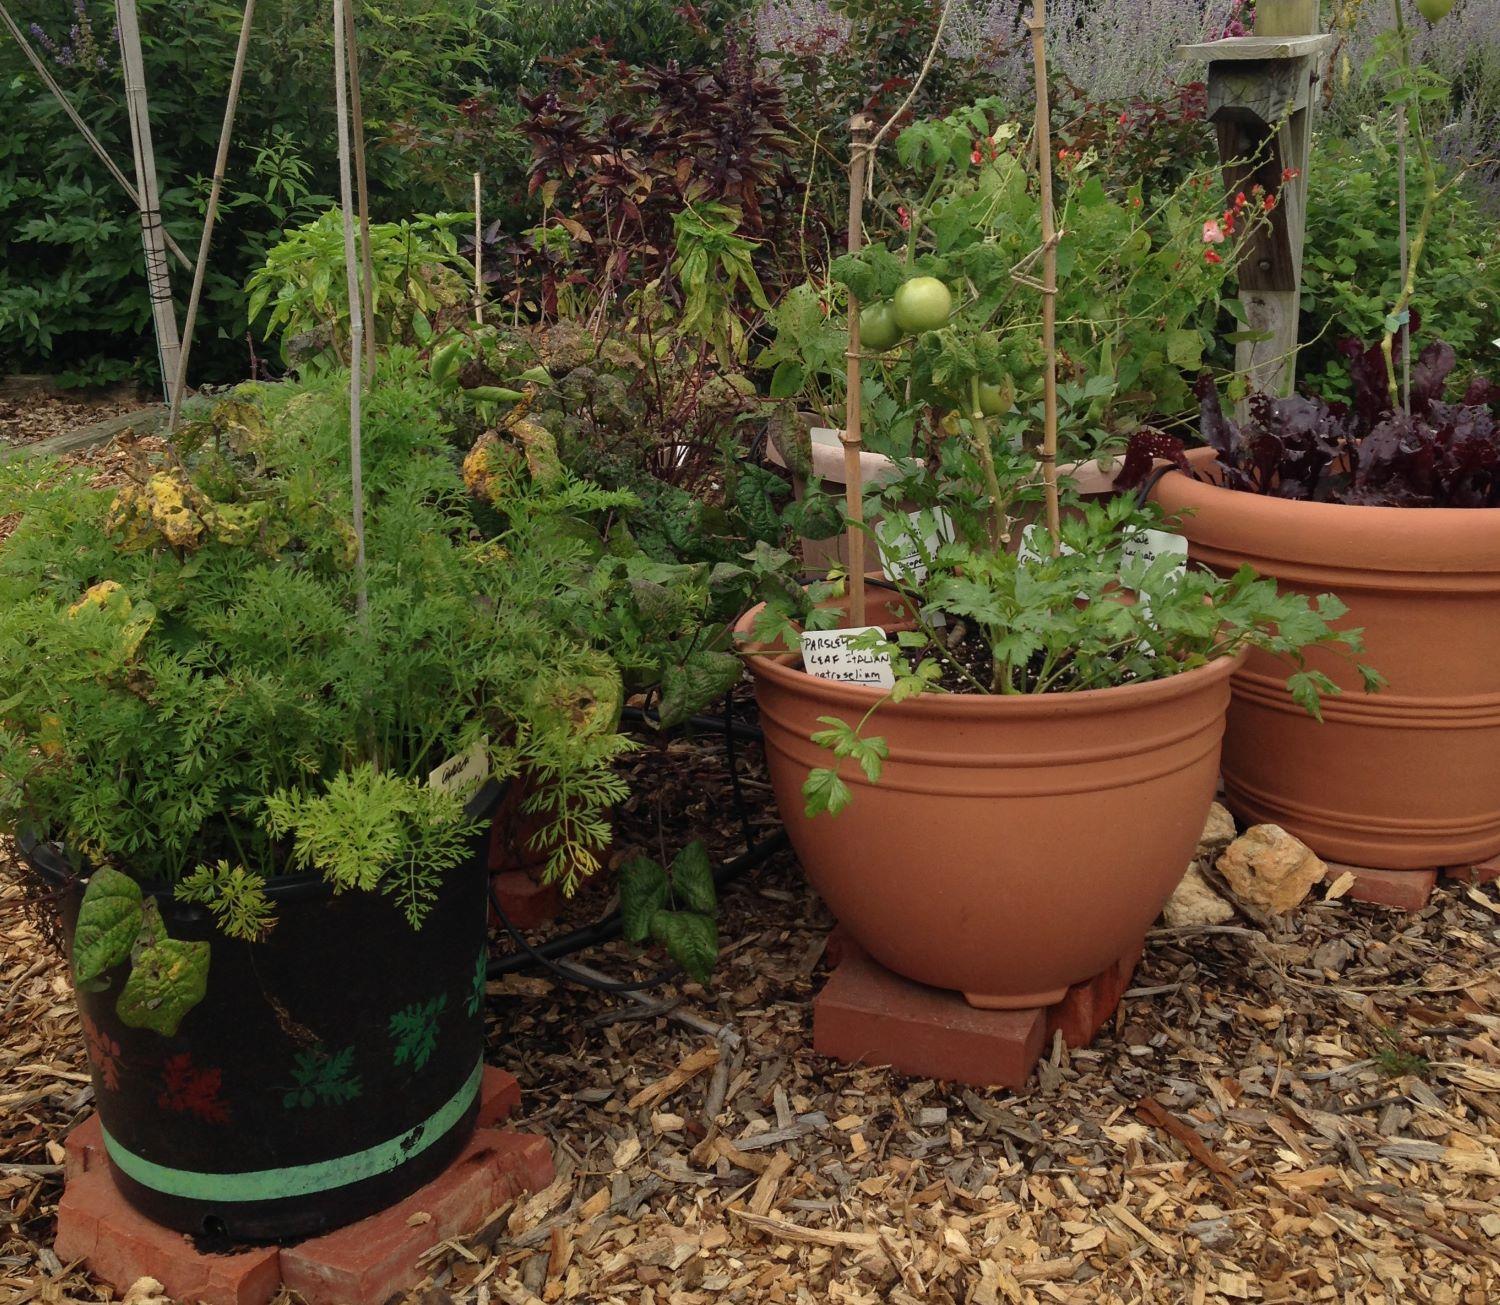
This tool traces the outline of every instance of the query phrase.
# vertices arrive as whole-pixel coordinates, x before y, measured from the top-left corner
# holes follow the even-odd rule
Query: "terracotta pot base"
[[[1131,980],[1142,950],[1140,945],[1096,978],[1063,990],[1059,999],[1044,1006],[1021,1009],[977,1009],[956,992],[927,987],[895,974],[874,961],[839,927],[830,938],[827,954],[838,966],[814,1002],[814,1049],[820,1054],[847,1064],[889,1065],[903,1074],[984,1087],[1023,1089],[1058,1032],[1072,1049],[1088,1045],[1114,1013]]]
[[[968,1004],[978,1010],[998,1011],[1046,1008],[1061,1002],[1066,998],[1070,988],[1063,987],[1034,993],[1009,996],[991,996],[966,992],[962,994]]]

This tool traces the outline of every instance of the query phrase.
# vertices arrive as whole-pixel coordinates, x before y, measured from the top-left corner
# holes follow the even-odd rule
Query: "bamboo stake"
[[[246,0],[225,109],[191,289],[185,316],[177,368],[171,387],[168,434],[175,432],[184,395],[197,314],[205,280],[211,242],[217,215],[246,60],[256,0]]]
[[[0,18],[40,77],[84,139],[136,207],[140,209],[140,197],[139,193],[74,107],[14,19],[6,5],[0,0]],[[168,249],[186,271],[193,272],[193,265],[170,234],[163,230],[163,239]]]
[[[118,33],[126,91],[126,106],[132,141],[138,193],[138,202],[149,294],[155,328],[164,398],[170,399],[171,386],[178,369],[180,343],[165,248],[154,148],[152,137],[136,0],[116,0]]]
[[[374,281],[370,226],[370,216],[358,40],[354,11],[355,0],[347,0],[343,7],[345,40],[347,48],[350,106],[353,122],[353,159],[358,201],[359,226],[362,255],[364,335],[367,372],[366,383],[373,383],[376,369],[376,338],[374,322]]]
[[[1058,414],[1056,327],[1057,261],[1056,219],[1053,189],[1051,123],[1045,40],[1046,20],[1046,0],[1034,0],[1033,16],[1029,22],[1034,56],[1036,91],[1036,126],[1041,194],[1041,215],[1043,246],[1043,340],[1046,357],[1044,439],[1040,457],[1044,480],[1047,524],[1055,553],[1059,547],[1060,510],[1057,474]]]
[[[474,310],[476,324],[482,326],[484,321],[483,300],[482,251],[481,175],[478,171],[473,176],[474,198]]]
[[[348,0],[333,0],[333,29],[339,164],[347,291],[350,310],[350,442],[353,528],[356,540],[356,577],[358,610],[362,621],[368,623],[368,592],[365,542],[362,446],[361,374],[364,327],[355,236],[353,189],[346,48]]]
[[[860,304],[852,289],[848,296],[847,386],[845,427],[841,434],[844,452],[847,512],[848,516],[847,547],[850,576],[850,625],[858,628],[866,624],[865,547],[861,453],[862,421]],[[865,181],[872,150],[870,135],[873,124],[868,115],[858,114],[851,121],[851,150],[847,250],[856,255],[862,246]]]

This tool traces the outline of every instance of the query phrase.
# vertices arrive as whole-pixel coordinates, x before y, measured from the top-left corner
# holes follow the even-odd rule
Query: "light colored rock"
[[[1223,924],[1234,917],[1234,908],[1211,888],[1198,866],[1194,863],[1163,909],[1163,919],[1169,928]]]
[[[1218,858],[1237,836],[1237,829],[1233,817],[1223,805],[1215,802],[1211,807],[1204,829],[1199,841],[1197,853],[1199,860],[1213,867]]]
[[[1243,904],[1275,914],[1286,913],[1296,908],[1326,875],[1327,867],[1304,843],[1277,825],[1266,824],[1254,826],[1228,846],[1217,862],[1217,869],[1224,877],[1235,897]]]

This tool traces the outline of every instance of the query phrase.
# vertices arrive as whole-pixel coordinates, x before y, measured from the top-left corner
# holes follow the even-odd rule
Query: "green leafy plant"
[[[1324,646],[1351,655],[1361,648],[1358,632],[1334,628],[1348,609],[1330,594],[1312,601],[1278,593],[1276,585],[1246,568],[1229,580],[1186,567],[1172,554],[1150,559],[1143,532],[1163,527],[1159,509],[1142,509],[1129,497],[1080,505],[1054,541],[1040,526],[1028,530],[1024,546],[1014,552],[992,546],[982,524],[966,537],[961,528],[926,553],[928,576],[909,593],[910,626],[888,635],[874,630],[854,641],[854,648],[890,659],[895,685],[857,722],[827,716],[815,741],[832,751],[836,764],[813,771],[803,789],[809,814],[838,813],[852,797],[840,772],[845,761],[857,764],[872,783],[878,781],[886,753],[884,741],[865,732],[882,707],[932,693],[1031,694],[1087,691],[1168,678],[1254,647],[1290,662],[1289,687],[1296,702],[1320,719],[1319,697],[1339,691],[1327,674],[1306,661],[1306,649]],[[798,610],[767,608],[753,633],[757,639],[784,641],[789,633],[805,626],[834,628],[838,611],[813,614],[814,595]],[[1360,665],[1368,690],[1380,687],[1377,672]],[[956,501],[946,519],[962,522],[970,514]]]
[[[639,945],[651,940],[664,946],[671,958],[700,983],[707,982],[718,956],[717,893],[705,844],[697,841],[681,849],[668,868],[647,858],[638,858],[622,866],[620,883],[623,935],[627,942]]]
[[[885,237],[830,264],[831,285],[810,284],[791,293],[770,314],[775,337],[756,362],[771,371],[772,396],[801,396],[831,425],[838,425],[844,397],[844,292],[851,292],[875,315],[887,311],[899,344],[879,332],[867,351],[875,367],[865,386],[870,448],[898,456],[929,452],[945,435],[932,416],[970,408],[974,389],[1014,437],[1034,427],[1031,396],[1039,395],[1043,358],[1036,296],[1025,289],[1042,245],[1035,179],[1027,164],[1027,142],[1001,102],[990,98],[943,119],[916,123],[897,137],[895,155],[907,171],[925,179],[926,190],[878,195],[876,212]],[[1220,223],[1245,226],[1261,221],[1274,196],[1237,204],[1224,218],[1208,177],[1196,174],[1147,206],[1139,187],[1113,195],[1096,173],[1093,151],[1077,154],[1060,149],[1059,334],[1064,435],[1070,457],[1092,457],[1147,420],[1185,421],[1192,408],[1191,379],[1204,362],[1230,267],[1206,238],[1224,239]]]
[[[484,743],[492,774],[542,776],[547,876],[570,887],[595,870],[609,831],[602,814],[626,791],[612,764],[631,745],[617,733],[620,675],[609,658],[570,630],[551,603],[563,577],[576,574],[585,550],[549,525],[560,514],[607,513],[632,501],[570,478],[517,482],[511,513],[479,530],[483,506],[468,493],[424,363],[396,349],[366,399],[368,609],[360,610],[350,524],[345,377],[243,390],[184,428],[166,457],[139,456],[122,486],[93,487],[86,473],[52,464],[10,463],[0,475],[0,506],[17,521],[0,549],[0,820],[60,844],[91,876],[75,956],[81,983],[131,959],[120,1014],[151,1027],[172,1028],[207,969],[208,946],[170,940],[139,886],[161,884],[208,908],[228,935],[253,940],[274,924],[269,885],[284,872],[315,872],[340,891],[379,891],[415,926],[421,924],[442,876],[462,859],[472,830],[458,798],[431,788],[427,777],[447,759]]]
[[[315,220],[292,231],[268,251],[265,264],[246,281],[249,320],[260,323],[267,338],[281,337],[283,357],[291,363],[318,359],[347,365],[350,327],[342,224],[338,210],[330,209]],[[424,343],[432,338],[433,318],[468,301],[468,291],[458,271],[461,266],[455,230],[472,217],[446,214],[371,225],[372,300],[377,336],[382,343]]]

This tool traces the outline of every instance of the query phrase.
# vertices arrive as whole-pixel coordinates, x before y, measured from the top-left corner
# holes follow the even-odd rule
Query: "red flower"
[[[1267,213],[1274,211],[1278,202],[1277,196],[1273,194],[1267,194],[1264,199],[1264,208]]]
[[[1282,178],[1283,183],[1289,182],[1296,179],[1301,176],[1301,170],[1293,168],[1288,168],[1283,171]]]
[[[982,164],[984,160],[980,149],[976,144],[971,153],[971,162],[976,165]]]
[[[898,206],[897,213],[899,224],[902,230],[910,230],[910,215],[908,210],[903,206]]]
[[[1204,258],[1206,263],[1213,264],[1221,264],[1223,261],[1222,257],[1214,250],[1210,248],[1205,250]]]

